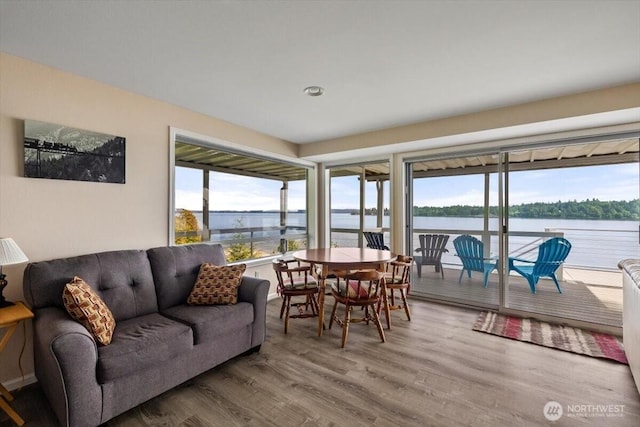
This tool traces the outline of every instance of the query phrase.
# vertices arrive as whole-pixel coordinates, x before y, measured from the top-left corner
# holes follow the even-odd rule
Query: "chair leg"
[[[408,321],[411,321],[410,309],[409,308],[404,290],[405,289],[400,289],[401,298],[403,302],[403,305],[407,318]]]
[[[282,298],[282,303],[280,313],[280,319],[284,318],[283,317],[286,305],[286,298],[284,295]]]
[[[461,280],[463,276],[465,270],[464,267],[461,271],[459,278],[459,283],[461,283]]]
[[[331,329],[336,313],[338,305],[338,303],[336,300],[335,303],[331,313],[329,325],[329,329]]]
[[[484,274],[484,288],[487,288],[488,284],[488,282],[489,276],[491,272],[489,271],[485,271]]]
[[[560,287],[559,283],[555,274],[556,273],[552,273],[552,276],[551,276],[558,290],[558,292],[562,294],[562,291]]]
[[[288,330],[289,319],[291,302],[291,296],[287,295],[286,297],[285,295],[286,305],[286,312],[284,322],[284,333],[287,334]]]
[[[444,279],[444,273],[443,268],[441,263],[439,261],[438,265],[440,273],[441,273],[442,279]]]
[[[533,276],[528,276],[526,277],[530,287],[532,294],[535,294],[536,292],[536,282]]]
[[[346,306],[344,322],[343,327],[342,340],[341,347],[344,348],[347,340],[349,326],[350,322],[351,308],[348,304]],[[374,312],[375,314],[375,309]]]
[[[373,319],[376,326],[382,342],[386,342],[386,340],[383,328],[379,317],[376,311],[372,309],[374,319]]]
[[[311,298],[311,303],[312,311],[315,316],[318,316],[319,314],[319,307],[317,299],[315,294],[313,294],[309,297]]]
[[[385,289],[383,289],[382,301],[387,325],[387,329],[389,330],[391,329],[390,322],[390,308],[389,304],[388,291],[385,286]],[[392,303],[390,304],[394,305],[394,290],[390,289],[391,293],[391,297]]]
[[[420,263],[416,263],[418,277],[421,278],[421,276],[422,264]]]

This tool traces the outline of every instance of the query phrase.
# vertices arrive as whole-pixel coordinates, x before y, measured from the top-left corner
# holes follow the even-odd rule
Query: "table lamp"
[[[5,279],[6,276],[2,273],[2,265],[9,265],[27,262],[28,258],[12,238],[0,238],[0,308],[13,305],[14,303],[5,300],[3,292],[8,283]]]

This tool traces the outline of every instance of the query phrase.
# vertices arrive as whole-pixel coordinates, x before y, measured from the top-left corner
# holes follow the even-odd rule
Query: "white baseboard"
[[[279,295],[276,293],[270,293],[268,296],[268,297],[267,301],[271,301],[271,300],[279,298]]]
[[[37,378],[36,378],[34,373],[32,373],[18,378],[9,380],[3,382],[4,387],[5,387],[10,391],[16,390],[29,385],[33,384],[37,382]]]

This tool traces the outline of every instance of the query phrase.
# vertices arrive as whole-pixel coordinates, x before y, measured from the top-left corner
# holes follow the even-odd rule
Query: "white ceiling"
[[[296,143],[306,143],[606,87],[640,81],[640,1],[508,0],[490,1],[134,1],[0,1],[0,51],[12,54],[228,121]],[[325,95],[315,98],[304,95],[303,89],[311,84],[325,87]]]

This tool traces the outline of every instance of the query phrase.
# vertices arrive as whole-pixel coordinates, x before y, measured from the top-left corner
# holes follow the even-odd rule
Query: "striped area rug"
[[[489,333],[495,335],[532,343],[548,347],[585,355],[617,361],[624,364],[628,363],[623,347],[621,338],[606,334],[587,331],[562,325],[551,324],[533,319],[526,319],[503,315],[492,312],[481,312],[472,330]]]

